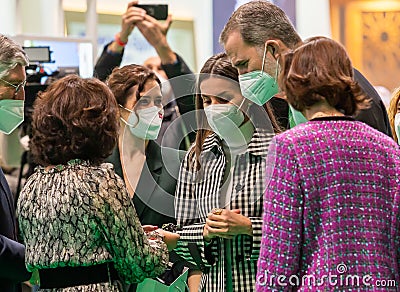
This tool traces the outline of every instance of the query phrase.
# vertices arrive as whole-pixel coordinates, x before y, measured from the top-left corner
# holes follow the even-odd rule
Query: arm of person
[[[137,216],[135,209],[121,178],[115,174],[112,169],[108,169],[104,174],[97,198],[98,200],[94,207],[95,218],[97,218],[98,225],[96,227],[98,231],[104,238],[107,248],[113,256],[113,261],[116,269],[123,280],[127,283],[140,282],[147,278],[152,278],[161,274],[166,268],[168,261],[168,252],[166,244],[161,239],[149,240],[144,231]]]
[[[165,22],[161,22],[146,14],[144,20],[137,23],[137,26],[139,30],[146,39],[155,49],[161,60],[161,65],[170,81],[179,109],[181,115],[194,110],[195,108],[193,94],[194,87],[196,79],[192,72],[184,60],[172,50],[167,40],[166,35],[172,22],[172,18],[170,14]],[[186,76],[182,78],[174,78],[182,75]]]
[[[31,274],[26,270],[25,263],[25,247],[21,244],[6,237],[0,234],[0,279],[17,283],[29,280]]]
[[[301,247],[302,214],[303,198],[300,186],[300,179],[298,173],[296,159],[294,153],[294,146],[289,144],[291,141],[284,143],[283,139],[275,139],[271,145],[267,158],[266,183],[266,192],[265,192],[262,236],[259,260],[257,269],[256,284],[257,291],[270,291],[274,288],[283,290],[283,286],[279,286],[276,280],[278,276],[283,275],[287,279],[292,275],[296,275],[298,271]],[[275,279],[271,284],[269,276],[275,276]],[[289,289],[288,286],[284,288]]]
[[[137,22],[143,20],[146,13],[146,11],[140,8],[134,6],[139,2],[136,0],[128,3],[127,9],[123,15],[122,14],[121,28],[120,32],[117,33],[114,40],[105,46],[101,55],[97,61],[94,68],[94,72],[93,76],[103,81],[107,79],[107,78],[115,67],[119,67],[122,61],[125,46],[128,41],[129,36],[133,30]]]
[[[189,244],[192,248],[196,248],[200,255],[199,258],[202,266],[207,267],[213,264],[215,258],[218,254],[219,239],[217,238],[210,243],[206,243],[203,235],[205,224],[198,217],[199,212],[194,188],[196,171],[194,165],[194,160],[189,149],[181,165],[175,195],[175,215],[178,225],[183,229],[177,233],[179,233],[180,239],[174,251],[186,260],[195,265],[197,265],[196,261],[189,249]]]
[[[358,82],[360,86],[363,90],[368,96],[371,100],[370,107],[366,109],[360,111],[355,118],[367,124],[392,138],[392,134],[388,117],[386,109],[382,100],[378,93],[368,80],[356,69],[354,67],[354,79]]]

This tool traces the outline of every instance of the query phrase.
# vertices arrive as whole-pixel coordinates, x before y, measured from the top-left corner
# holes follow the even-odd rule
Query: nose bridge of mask
[[[151,107],[137,110],[136,112],[139,118],[140,121],[141,119],[147,122],[152,125],[160,123],[160,120],[162,120],[163,113],[163,109],[161,109],[156,106],[153,106]],[[161,114],[161,118],[160,116]]]
[[[211,105],[205,108],[206,112],[208,111],[208,113],[207,118],[212,117],[213,121],[218,121],[222,120],[228,123],[232,123],[236,124],[238,121],[243,119],[237,115],[243,115],[240,110],[235,106],[237,105],[227,104],[218,104],[216,105]],[[241,120],[240,123],[242,122]]]

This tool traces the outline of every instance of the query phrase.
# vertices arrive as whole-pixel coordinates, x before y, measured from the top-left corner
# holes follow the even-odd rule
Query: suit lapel
[[[16,239],[16,234],[15,215],[14,202],[11,191],[10,190],[4,174],[1,168],[0,169],[0,182],[1,192],[3,193],[8,206],[9,214],[11,215],[9,219],[11,221],[12,225],[13,235],[13,239]]]
[[[135,194],[136,199],[134,201],[136,210],[138,214],[139,219],[143,218],[144,213],[148,206],[149,202],[156,191],[156,187],[158,186],[162,168],[161,153],[161,149],[159,145],[155,142],[151,140],[148,144],[146,151],[146,162],[144,166],[136,189]],[[139,203],[138,198],[140,201]]]

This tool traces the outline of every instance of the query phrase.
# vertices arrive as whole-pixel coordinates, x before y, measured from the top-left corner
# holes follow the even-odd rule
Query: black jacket
[[[133,198],[133,202],[140,221],[142,225],[156,225],[159,227],[166,223],[176,223],[174,212],[174,198],[177,182],[177,178],[179,173],[180,163],[184,159],[185,152],[165,147],[161,147],[154,141],[150,140],[146,149],[146,161],[144,166]],[[120,153],[117,146],[111,155],[106,161],[114,164],[115,172],[123,179],[122,165],[120,159]],[[130,165],[127,167],[135,167],[135,165]],[[162,212],[166,210],[169,212]]]
[[[5,177],[1,169],[0,170],[0,291],[5,292],[11,292],[20,291],[21,287],[20,283],[29,279],[31,274],[25,269],[25,247],[21,244],[17,242],[17,236],[16,231],[17,229],[15,217],[14,200]]]

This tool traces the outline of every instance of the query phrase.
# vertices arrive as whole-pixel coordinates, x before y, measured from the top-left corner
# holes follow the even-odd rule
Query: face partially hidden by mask
[[[395,125],[395,132],[397,136],[397,141],[399,145],[400,143],[400,113],[397,113],[395,116],[394,127]]]
[[[240,75],[239,76],[239,82],[242,94],[246,98],[256,104],[260,106],[264,105],[267,102],[276,94],[279,92],[277,81],[278,68],[279,64],[277,58],[275,77],[270,76],[268,73],[264,72],[264,67],[267,49],[267,45],[265,45],[261,71],[259,70],[253,71]]]
[[[24,120],[24,100],[2,99],[4,100],[0,100],[0,131],[8,135],[14,131]]]
[[[218,104],[210,105],[204,108],[204,110],[208,123],[213,131],[222,139],[223,139],[229,144],[236,144],[237,140],[243,143],[243,138],[239,128],[243,122],[245,117],[243,113],[240,109],[243,104],[244,98],[243,101],[239,107],[235,105],[231,104]]]
[[[130,112],[129,118],[126,122],[122,117],[121,119],[129,128],[130,132],[135,136],[142,139],[147,140],[153,140],[157,139],[160,130],[164,112],[163,110],[156,106],[140,109],[135,112],[120,105],[121,107]]]

